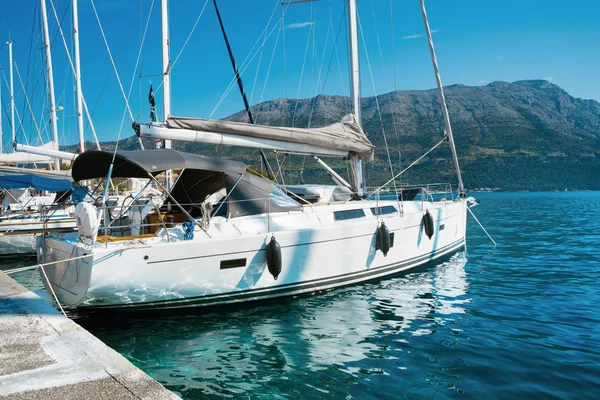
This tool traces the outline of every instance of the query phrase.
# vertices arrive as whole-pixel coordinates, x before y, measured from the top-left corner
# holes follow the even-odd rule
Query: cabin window
[[[298,207],[299,203],[293,199],[277,186],[273,186],[270,197],[274,204],[283,207]]]
[[[396,207],[392,206],[385,206],[383,207],[373,207],[371,208],[371,212],[375,215],[382,215],[398,213]]]
[[[351,190],[345,187],[338,187],[333,191],[332,200],[335,201],[348,201],[352,199],[353,194]]]
[[[353,219],[365,217],[365,213],[363,209],[356,209],[352,210],[334,211],[334,218],[336,221]]]

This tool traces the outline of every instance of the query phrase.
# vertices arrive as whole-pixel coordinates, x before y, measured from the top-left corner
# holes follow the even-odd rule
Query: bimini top
[[[244,173],[246,168],[244,163],[224,159],[181,152],[170,149],[147,149],[149,150],[117,151],[115,156],[112,177],[133,178],[148,178],[148,172],[154,176],[170,169],[178,169],[182,168],[200,170],[205,170],[240,175]],[[72,168],[72,176],[74,181],[104,177],[108,174],[109,167],[113,161],[113,152],[93,150],[84,152],[74,160]]]
[[[31,187],[40,190],[45,190],[57,192],[69,191],[72,187],[72,182],[68,179],[53,178],[30,174],[10,174],[8,175],[0,175],[0,187],[7,189],[19,189]]]

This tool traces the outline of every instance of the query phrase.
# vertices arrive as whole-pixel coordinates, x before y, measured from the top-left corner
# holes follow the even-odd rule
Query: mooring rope
[[[491,236],[483,226],[474,214],[470,208],[470,207],[467,206],[467,209],[478,224],[491,241],[495,244],[493,245],[497,245],[497,244]]]
[[[69,258],[46,263],[41,263],[31,266],[12,269],[7,271],[2,271],[6,274],[9,275],[15,273],[29,270],[50,265],[56,264],[62,262],[67,262],[79,259],[93,256],[93,254],[88,254],[86,255]]]
[[[42,265],[38,266],[40,267],[46,280],[48,283],[48,287],[49,287],[52,294],[63,315],[67,318],[68,318],[60,302],[59,301],[57,296],[50,282]]]

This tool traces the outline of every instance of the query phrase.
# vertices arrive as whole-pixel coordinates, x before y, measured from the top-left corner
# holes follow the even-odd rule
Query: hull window
[[[334,211],[334,218],[336,221],[353,219],[365,217],[365,213],[363,209],[356,209],[352,210]]]
[[[371,212],[375,215],[382,215],[398,213],[396,207],[392,206],[385,206],[383,207],[373,207],[371,208]]]
[[[222,260],[220,263],[220,269],[228,269],[232,268],[245,267],[246,265],[246,258],[242,258],[240,259]]]

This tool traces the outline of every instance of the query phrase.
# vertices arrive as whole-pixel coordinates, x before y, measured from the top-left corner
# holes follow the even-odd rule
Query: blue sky
[[[444,84],[483,85],[496,80],[547,79],[559,85],[576,97],[600,100],[600,23],[600,1],[532,0],[428,0],[426,4]],[[346,30],[343,0],[327,0],[282,7],[280,0],[219,0],[220,9],[251,103],[282,97],[307,98],[319,93],[348,95]],[[181,56],[177,58],[205,4],[205,0],[170,0],[171,60],[177,59],[172,72],[172,115],[221,118],[244,108],[236,86],[216,107],[234,75],[210,0]],[[393,38],[389,0],[357,0],[360,20],[374,80],[373,87],[361,36],[362,90],[364,97],[399,89],[429,89],[435,86],[418,0],[392,0]],[[129,103],[136,120],[147,121],[149,110],[147,95],[150,82],[157,88],[160,84],[160,76],[140,76],[161,73],[160,32],[160,0],[94,0],[126,93],[134,79]],[[119,90],[90,1],[79,0],[83,88],[89,108],[94,110],[93,120],[102,141],[131,136],[131,121],[127,114],[121,127],[125,104]],[[40,35],[39,0],[0,0],[0,64],[8,78],[8,52],[4,42],[10,38],[14,43],[14,56],[23,80],[27,82],[27,92],[44,140],[50,136],[42,70],[44,61]],[[73,80],[49,0],[48,5],[58,103],[64,108],[59,115],[60,144],[76,143],[77,137],[73,95]],[[17,110],[25,119],[17,140],[24,142],[24,135],[34,143],[38,140],[18,81],[15,76]],[[69,45],[71,41],[70,0],[53,0]],[[149,23],[138,68],[134,68],[147,19]],[[158,115],[162,118],[162,91],[156,91]],[[7,116],[3,114],[4,138],[11,137]],[[8,87],[2,86],[3,106],[8,107]],[[392,52],[392,41],[395,49],[396,87]],[[260,39],[265,27],[271,34],[266,40]],[[336,43],[340,20],[343,25]],[[259,50],[250,51],[257,41]],[[87,129],[86,140],[93,138]],[[242,63],[250,55],[252,62]]]

